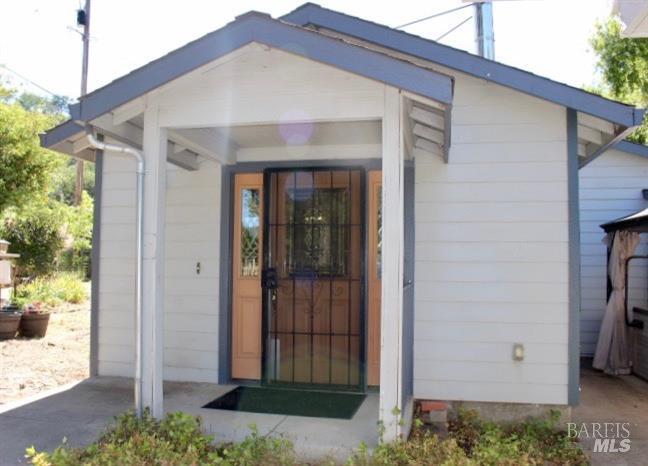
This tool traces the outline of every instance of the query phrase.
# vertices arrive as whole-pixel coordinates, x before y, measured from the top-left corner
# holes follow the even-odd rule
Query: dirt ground
[[[89,367],[90,301],[77,305],[66,305],[52,313],[46,336],[41,339],[26,339],[22,338],[0,341],[0,405],[88,377]]]

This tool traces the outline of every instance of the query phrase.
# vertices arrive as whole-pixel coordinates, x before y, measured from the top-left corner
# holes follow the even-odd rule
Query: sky
[[[238,15],[250,10],[264,11],[277,18],[300,5],[306,0],[240,0],[234,1],[204,0],[92,0],[89,90],[95,89],[144,64],[228,23]],[[607,17],[612,9],[612,0],[496,0],[493,7],[496,60],[578,87],[593,85],[597,80],[596,59],[588,44],[596,22]],[[73,97],[79,96],[82,52],[81,37],[76,26],[76,10],[84,5],[82,0],[5,0],[0,21],[0,76],[10,79],[13,86],[40,93],[44,92],[8,71],[3,65],[52,93]],[[393,27],[466,4],[461,0],[371,0],[318,0],[320,5]],[[431,39],[436,39],[473,14],[472,6],[404,29],[409,32]],[[441,40],[444,44],[474,52],[474,22],[470,20]]]

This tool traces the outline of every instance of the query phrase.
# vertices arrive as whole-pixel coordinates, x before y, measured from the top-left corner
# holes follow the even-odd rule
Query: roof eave
[[[559,104],[630,128],[642,123],[645,110],[622,104],[552,80],[460,50],[359,18],[335,11],[326,9],[316,4],[306,3],[281,18],[281,19],[300,26],[310,25],[331,30],[420,58],[515,89],[533,96]]]
[[[428,70],[391,56],[361,47],[274,19],[263,13],[250,12],[237,17],[235,21],[148,64],[83,97],[80,102],[70,107],[71,118],[77,121],[88,122],[122,105],[243,46],[252,42],[260,43],[343,69],[424,96],[451,107],[453,96],[453,78],[432,70]]]

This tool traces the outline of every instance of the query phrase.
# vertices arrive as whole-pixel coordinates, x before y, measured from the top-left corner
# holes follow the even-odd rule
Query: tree
[[[596,31],[590,42],[594,51],[598,57],[597,67],[601,71],[603,83],[597,91],[603,95],[623,102],[641,107],[648,107],[648,38],[621,38],[621,24],[617,17],[613,17],[604,22],[596,25]],[[646,119],[641,127],[628,138],[637,143],[648,144],[648,119]]]
[[[11,251],[21,255],[16,261],[16,276],[21,278],[47,275],[56,269],[59,254],[63,246],[63,229],[68,207],[60,203],[45,197],[35,200],[20,208],[11,208],[6,210],[0,229],[1,236],[11,243]]]
[[[28,111],[17,104],[0,103],[0,214],[9,206],[20,207],[35,198],[46,196],[49,192],[51,175],[64,161],[63,157],[40,147],[38,134],[53,124],[54,116]]]

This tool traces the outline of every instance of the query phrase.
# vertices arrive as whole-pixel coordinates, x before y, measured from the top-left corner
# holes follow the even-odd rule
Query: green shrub
[[[70,249],[69,266],[69,270],[77,271],[83,273],[86,278],[90,278],[90,261],[92,245],[93,223],[93,200],[85,190],[82,194],[82,200],[79,206],[69,208],[68,223],[68,232],[72,239],[72,245]]]
[[[566,432],[558,427],[560,416],[559,412],[553,410],[547,418],[532,418],[524,422],[502,424],[480,420],[474,411],[460,411],[457,419],[450,423],[449,432],[470,458],[480,465],[542,465],[549,464],[572,465],[588,465],[587,458],[574,440],[569,438]]]
[[[30,282],[22,284],[17,288],[14,300],[20,306],[34,302],[41,302],[46,305],[52,307],[60,304],[64,302],[75,304],[83,303],[88,297],[87,287],[78,274],[67,272],[45,277],[40,277],[35,279]]]
[[[353,456],[347,462],[348,466],[412,466],[417,465],[421,466],[434,465],[463,466],[475,465],[476,463],[469,459],[454,439],[441,440],[434,434],[425,429],[415,429],[409,441],[399,440],[388,443],[381,443],[371,451],[363,444]]]
[[[147,411],[141,419],[130,412],[118,417],[112,427],[95,443],[85,448],[70,448],[65,445],[58,447],[53,453],[39,452],[32,447],[27,450],[27,456],[35,466],[119,465],[123,466],[158,465],[170,466],[201,465],[245,466],[260,465],[293,465],[294,461],[291,444],[287,440],[266,438],[259,435],[256,429],[252,427],[252,434],[241,443],[215,446],[212,437],[202,433],[199,418],[179,412],[168,414],[162,421],[152,418]]]
[[[585,465],[589,463],[581,449],[569,438],[565,432],[557,428],[559,415],[555,412],[547,419],[533,419],[522,423],[500,424],[480,420],[474,411],[460,411],[457,419],[452,421],[449,426],[449,438],[442,440],[419,423],[414,427],[410,440],[379,444],[372,452],[364,445],[349,459],[348,464],[354,466],[421,465],[486,466]]]
[[[63,246],[63,240],[62,231],[66,216],[63,206],[59,202],[48,200],[38,200],[21,209],[10,209],[4,216],[0,230],[0,236],[11,243],[10,251],[21,255],[16,261],[16,276],[21,277],[34,277],[47,275],[56,270],[58,255]]]
[[[39,466],[122,465],[127,466],[152,465],[176,466],[185,465],[266,466],[290,466],[298,464],[290,442],[282,438],[264,437],[253,427],[250,435],[240,443],[214,445],[212,437],[202,433],[199,419],[183,413],[170,414],[162,421],[155,420],[147,412],[140,420],[131,413],[120,416],[112,427],[94,444],[82,449],[74,449],[63,445],[51,453],[38,452],[32,447],[26,452],[33,464]],[[488,466],[587,465],[587,459],[575,443],[562,431],[556,428],[558,418],[554,415],[548,419],[536,419],[523,423],[504,425],[480,421],[474,412],[461,412],[458,418],[449,425],[449,438],[442,440],[419,423],[415,423],[410,440],[379,444],[371,452],[366,445],[361,445],[357,452],[348,459],[347,466],[424,466],[433,465],[456,466]]]

